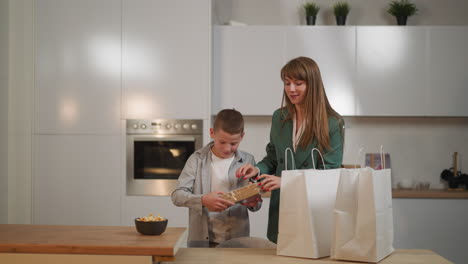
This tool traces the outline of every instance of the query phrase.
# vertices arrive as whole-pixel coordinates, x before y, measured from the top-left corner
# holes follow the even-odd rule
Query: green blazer
[[[283,122],[284,118],[280,108],[274,112],[272,119],[272,124],[270,134],[270,141],[266,147],[266,157],[256,165],[260,170],[261,174],[268,174],[280,176],[282,171],[285,170],[285,150],[289,148],[293,150],[292,142],[293,124],[291,120]],[[340,168],[343,157],[343,148],[344,136],[340,127],[340,121],[331,116],[328,121],[329,129],[330,143],[331,149],[322,154],[325,162],[326,169]],[[270,241],[277,243],[279,212],[280,189],[276,189],[271,192],[267,236]],[[311,150],[318,146],[315,140],[304,149],[298,147],[294,155],[295,169],[309,169],[313,168],[312,161]],[[316,151],[314,157],[315,166],[319,169],[323,169],[322,161]],[[292,160],[289,152],[287,165],[290,171],[292,168]]]

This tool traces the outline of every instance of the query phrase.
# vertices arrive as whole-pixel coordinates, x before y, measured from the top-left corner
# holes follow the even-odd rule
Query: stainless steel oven
[[[128,195],[144,195],[165,196],[170,195],[177,185],[177,180],[189,156],[196,150],[202,147],[203,120],[170,120],[166,119],[144,120],[131,119],[126,122],[126,131],[127,142],[126,146],[127,162],[127,180],[126,189]]]

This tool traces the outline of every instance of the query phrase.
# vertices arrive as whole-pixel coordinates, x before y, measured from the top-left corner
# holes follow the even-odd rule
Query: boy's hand
[[[236,174],[235,174],[237,178],[243,177],[243,179],[248,179],[257,176],[259,172],[259,169],[255,167],[251,164],[245,164],[236,170]]]
[[[262,202],[261,196],[260,195],[256,195],[247,199],[243,202],[241,204],[247,207],[257,207],[258,203],[261,202]]]
[[[226,209],[230,206],[232,206],[236,204],[232,202],[219,197],[220,194],[223,194],[223,192],[212,192],[202,196],[201,201],[202,199],[202,205],[206,207],[209,211],[218,212],[224,211]]]

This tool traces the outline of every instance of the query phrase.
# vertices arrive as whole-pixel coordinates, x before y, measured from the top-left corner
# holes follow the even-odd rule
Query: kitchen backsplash
[[[358,164],[364,166],[365,155],[362,154],[357,158],[360,147],[365,147],[363,153],[378,153],[382,144],[386,153],[390,154],[392,174],[392,183],[394,187],[404,179],[409,179],[415,184],[422,182],[429,182],[431,188],[445,188],[445,184],[440,181],[440,172],[452,166],[452,158],[453,152],[459,152],[459,170],[468,174],[468,118],[396,117],[345,117],[345,133],[344,164],[354,164],[358,159]],[[252,153],[258,162],[265,156],[265,147],[268,142],[271,123],[271,116],[256,117],[246,116],[246,134],[240,148]]]

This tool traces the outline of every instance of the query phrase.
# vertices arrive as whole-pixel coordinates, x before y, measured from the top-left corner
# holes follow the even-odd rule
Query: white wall
[[[445,188],[444,184],[440,182],[440,172],[452,166],[452,152],[459,152],[459,167],[463,172],[468,173],[468,118],[417,118],[387,117],[383,118],[371,117],[345,117],[346,127],[345,131],[344,164],[359,164],[364,165],[364,155],[356,159],[360,147],[365,147],[364,153],[379,153],[380,145],[384,146],[385,152],[390,153],[393,183],[395,188],[397,182],[409,178],[415,182],[426,181],[431,182],[431,188]],[[252,153],[258,162],[265,156],[265,147],[269,139],[269,132],[271,125],[271,117],[246,117],[246,133],[241,145],[241,149]]]
[[[302,8],[303,0],[214,0],[215,23],[219,24],[223,24],[231,20],[237,21],[251,25],[300,25],[305,24],[305,20]],[[408,25],[468,25],[468,20],[466,13],[468,9],[468,1],[462,0],[413,0],[419,10],[418,14],[408,19]],[[396,25],[395,18],[386,13],[390,0],[347,0],[351,8],[346,24],[349,25]],[[314,0],[321,8],[318,14],[316,25],[336,25],[335,19],[332,10],[332,5],[339,0],[332,1],[328,0]]]
[[[403,179],[410,179],[414,182],[427,181],[431,183],[431,188],[442,188],[446,187],[440,181],[440,172],[451,167],[453,152],[460,152],[459,163],[459,169],[468,172],[468,118],[365,118],[347,117],[346,122],[346,127],[344,163],[354,164],[359,148],[366,147],[368,152],[378,153],[380,145],[384,146],[385,152],[390,153],[392,173],[392,178],[394,185]],[[364,157],[359,158],[359,164],[364,165]]]
[[[8,28],[9,23],[8,22],[9,17],[8,14],[8,0],[0,0],[0,224],[4,224],[7,223],[8,217],[8,105],[9,107],[8,98],[8,49],[9,45]]]

